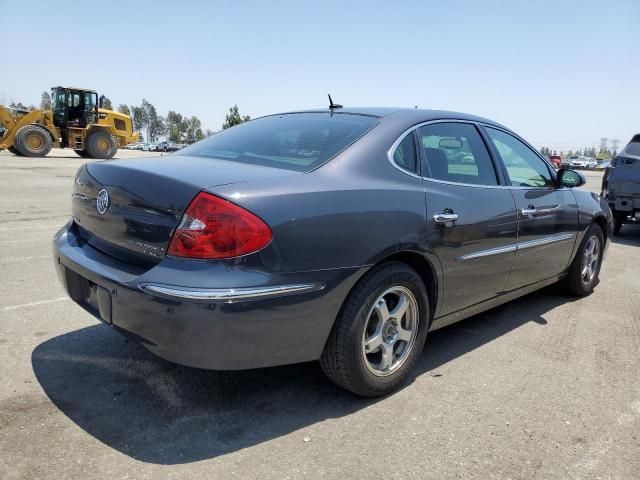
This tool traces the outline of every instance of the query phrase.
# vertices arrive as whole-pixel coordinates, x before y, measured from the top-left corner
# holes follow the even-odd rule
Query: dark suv
[[[613,213],[614,219],[614,233],[618,233],[624,223],[639,222],[640,218],[640,134],[636,134],[631,140],[627,146],[619,153],[606,170],[603,179],[601,196],[606,199]]]

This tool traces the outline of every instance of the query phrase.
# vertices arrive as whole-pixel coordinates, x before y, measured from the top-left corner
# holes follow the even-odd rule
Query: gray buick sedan
[[[388,394],[402,385],[422,351],[428,332],[491,308],[558,281],[573,295],[587,295],[594,289],[612,229],[612,215],[605,201],[578,187],[585,182],[583,175],[565,168],[556,172],[534,148],[506,127],[486,119],[459,113],[413,109],[341,108],[334,106],[326,110],[295,112],[263,117],[224,131],[169,156],[89,163],[79,169],[73,186],[71,220],[54,237],[55,264],[61,280],[71,298],[96,317],[165,359],[194,367],[229,370],[262,367],[317,360],[332,381],[361,396]]]

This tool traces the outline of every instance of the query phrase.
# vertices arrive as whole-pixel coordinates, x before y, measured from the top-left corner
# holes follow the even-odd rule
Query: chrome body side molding
[[[502,254],[535,247],[543,245],[571,240],[575,240],[576,234],[574,233],[568,233],[562,234],[548,236],[541,238],[524,242],[520,242],[516,244],[512,244],[501,247],[483,250],[464,255],[456,258],[456,261],[464,261],[484,257]]]
[[[322,290],[325,286],[322,284],[299,284],[256,287],[223,288],[219,289],[201,289],[155,284],[140,284],[140,289],[147,293],[183,300],[190,300],[229,303],[240,301],[248,301]]]

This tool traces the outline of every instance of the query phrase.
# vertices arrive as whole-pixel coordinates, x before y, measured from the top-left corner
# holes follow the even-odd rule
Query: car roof
[[[502,125],[489,119],[475,115],[452,111],[394,107],[341,107],[332,109],[327,108],[323,109],[314,109],[284,112],[273,115],[278,115],[302,113],[323,113],[342,114],[363,115],[381,118],[390,117],[406,119],[410,123],[417,123],[443,119],[458,120],[464,120],[484,123],[502,128],[508,129]]]

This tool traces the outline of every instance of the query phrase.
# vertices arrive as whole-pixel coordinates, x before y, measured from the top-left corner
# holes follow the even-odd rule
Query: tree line
[[[214,134],[215,132],[209,129],[203,131],[201,120],[195,116],[189,116],[170,110],[166,116],[158,115],[156,107],[144,98],[140,106],[120,104],[117,110],[121,113],[131,116],[134,130],[141,132],[146,131],[146,139],[151,142],[155,142],[160,136],[164,136],[170,141],[192,143]],[[221,128],[225,129],[250,120],[250,115],[240,115],[238,105],[233,105],[230,109]],[[102,107],[111,109],[111,101],[107,98]]]
[[[165,116],[159,115],[155,106],[144,98],[139,106],[119,104],[116,111],[131,116],[134,130],[141,133],[141,141],[145,139],[150,142],[154,142],[164,136],[170,141],[178,143],[192,143],[214,134],[215,132],[209,129],[203,129],[201,120],[195,116],[189,116],[170,110]],[[233,105],[226,114],[222,129],[226,129],[230,127],[250,120],[250,115],[241,115],[237,105]],[[50,94],[46,91],[41,94],[40,110],[48,110],[52,108],[52,100]],[[101,108],[114,110],[112,100],[104,95],[100,97]],[[11,102],[10,107],[18,109],[31,111],[37,108],[33,105],[26,106],[21,103]]]
[[[540,153],[546,156],[553,155],[560,155],[561,157],[582,156],[605,160],[608,160],[615,157],[618,153],[617,146],[610,148],[605,145],[597,149],[593,146],[575,150],[562,151],[553,150],[545,146],[540,148]]]

